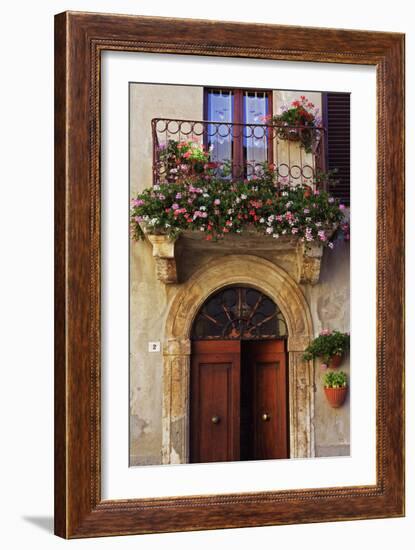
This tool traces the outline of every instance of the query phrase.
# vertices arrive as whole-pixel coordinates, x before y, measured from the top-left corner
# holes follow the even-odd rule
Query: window
[[[207,128],[207,142],[211,150],[211,160],[220,164],[231,162],[233,176],[251,177],[264,162],[272,162],[272,149],[268,134],[268,129],[263,126],[267,116],[272,115],[272,91],[258,90],[223,89],[205,89],[205,120],[212,122]]]

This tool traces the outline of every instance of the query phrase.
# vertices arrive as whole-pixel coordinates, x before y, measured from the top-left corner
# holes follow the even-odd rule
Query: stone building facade
[[[187,462],[189,458],[189,391],[192,323],[199,309],[208,297],[223,287],[238,285],[256,289],[271,298],[281,310],[287,325],[289,458],[348,455],[350,451],[349,397],[340,409],[330,408],[324,396],[320,363],[302,361],[302,354],[309,341],[325,328],[349,331],[350,281],[349,243],[341,242],[332,250],[306,252],[300,244],[290,240],[277,244],[274,240],[252,235],[240,240],[232,236],[219,243],[209,243],[191,236],[180,237],[173,247],[161,239],[151,238],[130,244],[130,462],[132,466]],[[130,85],[130,193],[132,198],[153,183],[153,149],[151,121],[156,118],[204,120],[204,88],[196,86],[156,85],[134,83]],[[272,95],[274,112],[302,92],[274,91]],[[316,105],[321,105],[321,93],[306,93]],[[149,352],[149,342],[160,342],[160,351]],[[341,368],[349,375],[349,364],[347,356]]]

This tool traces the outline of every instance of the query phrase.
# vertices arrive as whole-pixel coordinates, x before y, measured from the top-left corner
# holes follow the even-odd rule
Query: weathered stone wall
[[[318,285],[304,287],[304,291],[312,313],[314,331],[316,336],[323,328],[335,329],[345,332],[350,330],[350,273],[349,242],[338,242],[334,250],[325,250],[321,266],[320,279]],[[316,362],[315,377],[316,392],[315,397],[315,455],[320,456],[345,455],[349,454],[350,438],[350,423],[349,396],[347,396],[345,404],[339,409],[330,408],[325,397],[322,383],[324,372],[320,367],[320,362]],[[347,356],[339,369],[345,371],[349,379],[350,375],[349,355]]]
[[[131,244],[130,253],[130,465],[160,464],[164,461],[162,456],[163,430],[162,425],[163,397],[163,345],[165,325],[170,305],[180,288],[180,284],[162,284],[156,277],[151,245],[145,241]],[[130,96],[131,117],[130,136],[131,149],[130,166],[132,196],[152,183],[152,165],[151,119],[156,117],[198,119],[203,119],[203,88],[199,87],[160,85],[132,84]],[[320,285],[300,285],[312,312],[315,335],[323,328],[349,330],[349,261],[347,244],[342,244],[335,251],[324,251]],[[349,433],[349,401],[339,410],[331,409],[325,400],[321,379],[322,375],[318,365],[315,371],[314,435],[316,456],[323,456],[344,454],[348,453]],[[179,281],[185,281],[202,266],[213,259],[233,252],[207,246],[196,251],[179,242],[177,246]],[[283,268],[295,279],[298,275],[298,266],[293,255],[285,252],[265,250],[257,254]],[[285,103],[299,96],[300,92],[274,92],[274,111],[281,102]],[[159,341],[161,348],[159,353],[149,353],[148,342]],[[238,250],[238,254],[253,254],[256,250]],[[306,94],[318,106],[319,98]]]
[[[148,341],[162,341],[164,326],[169,304],[176,290],[161,283],[155,276],[155,268],[150,245],[146,242],[132,242],[130,246],[130,464],[161,464],[163,372],[162,353],[148,353]],[[144,84],[130,84],[130,193],[132,197],[147,187],[152,186],[152,148],[151,119],[156,118],[185,118],[201,120],[203,111],[203,88],[198,87]]]

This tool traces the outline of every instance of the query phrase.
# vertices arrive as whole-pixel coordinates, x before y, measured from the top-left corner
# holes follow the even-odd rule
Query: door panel
[[[191,425],[190,456],[191,462],[209,462],[239,460],[239,413],[240,401],[239,397],[240,385],[240,341],[201,341],[193,344],[191,370],[190,421]]]
[[[264,342],[250,342],[245,344],[246,354],[246,379],[251,381],[251,412],[249,425],[252,431],[251,446],[248,452],[251,459],[257,460],[266,459],[288,458],[287,399],[286,370],[286,357],[283,340]]]

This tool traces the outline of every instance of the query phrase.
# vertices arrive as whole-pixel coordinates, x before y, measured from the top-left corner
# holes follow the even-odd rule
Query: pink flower
[[[187,213],[186,212],[186,208],[179,208],[174,210],[174,215],[177,216],[181,214]]]
[[[132,203],[133,206],[140,206],[144,204],[144,200],[140,199],[132,199],[131,203]]]
[[[320,333],[321,336],[326,336],[331,334],[333,332],[329,329],[323,329]]]
[[[175,202],[172,206],[173,211],[174,210],[178,210],[179,209],[179,205],[176,203]]]
[[[344,204],[339,204],[339,208],[340,210],[344,210],[346,208]]]
[[[219,205],[221,201],[219,200],[221,199],[215,199],[214,201],[214,205]]]

